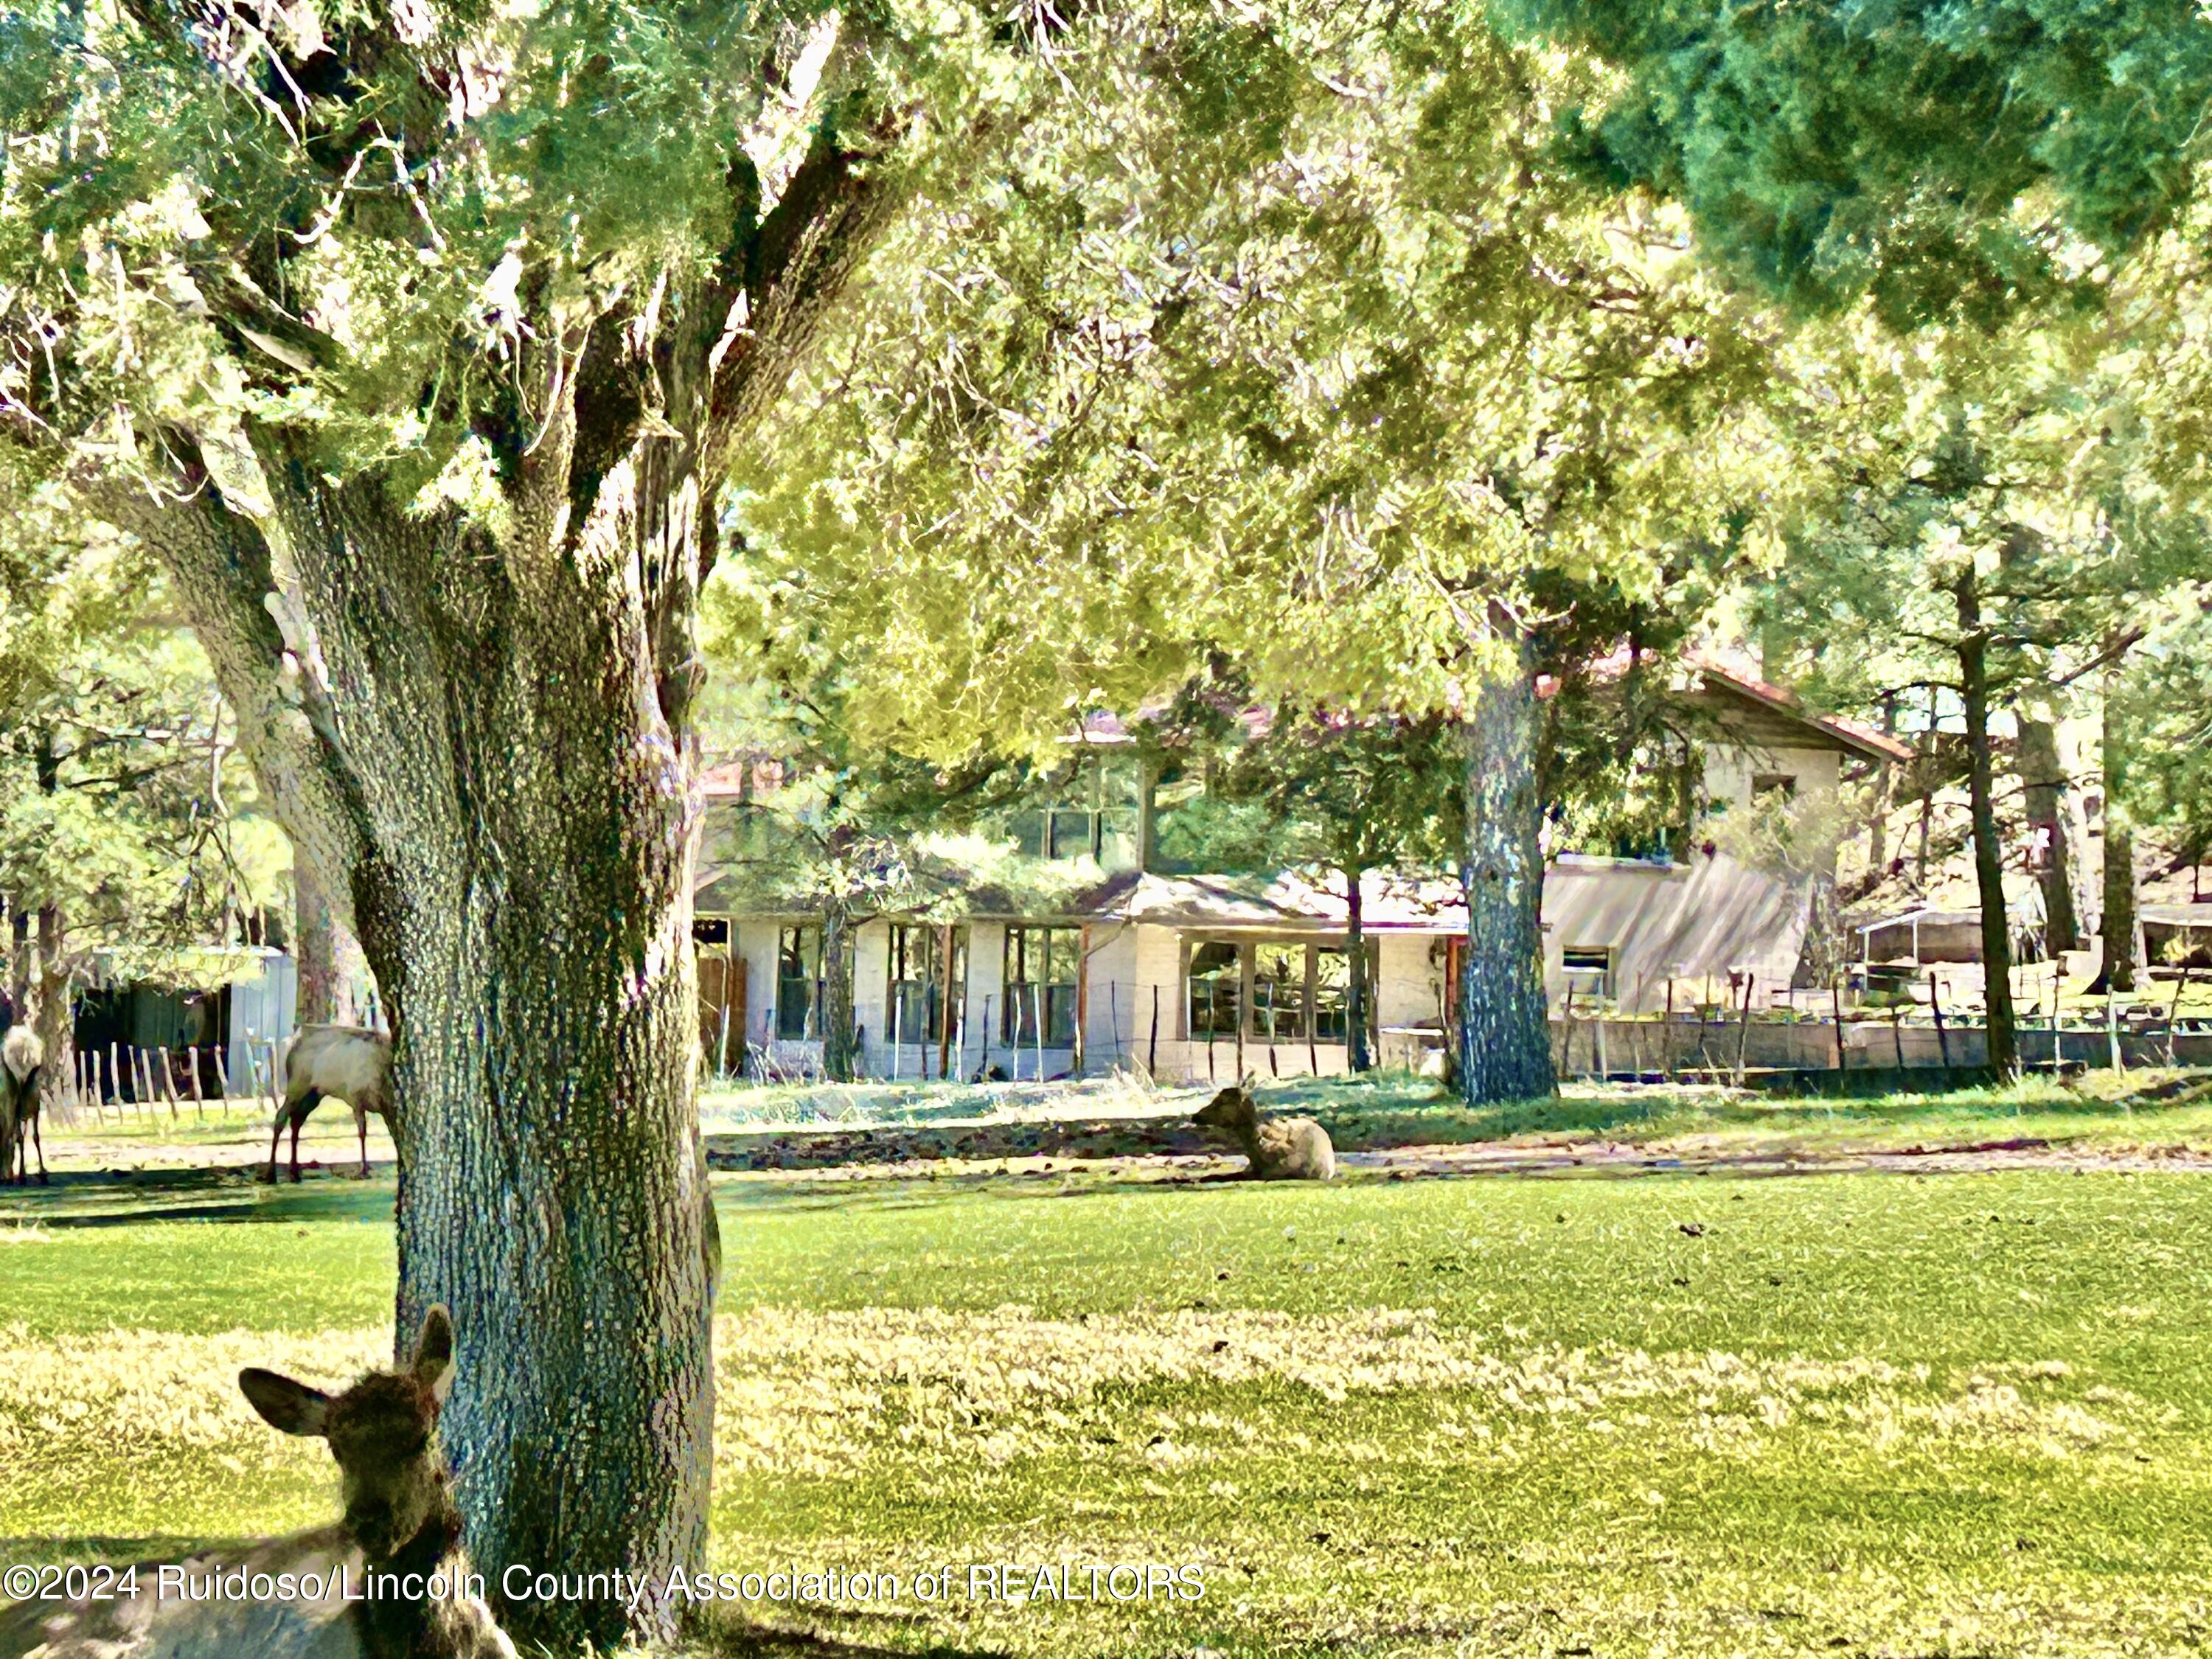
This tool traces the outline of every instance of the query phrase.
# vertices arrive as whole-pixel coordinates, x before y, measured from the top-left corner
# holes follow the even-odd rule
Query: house
[[[1705,819],[1680,861],[1559,854],[1548,861],[1543,906],[1547,990],[1554,1010],[1564,1009],[1569,993],[1631,1013],[1706,1002],[1766,1007],[1787,1000],[1806,950],[1813,880],[1832,877],[1838,824],[1829,810],[1851,768],[1879,767],[1911,758],[1906,744],[1845,720],[1807,710],[1787,690],[1709,662],[1698,665],[1675,695],[1679,703],[1702,717],[1708,734],[1702,746]],[[1756,813],[1785,808],[1808,830],[1810,842],[1785,862],[1765,856],[1756,836],[1728,832]]]
[[[957,921],[887,915],[857,929],[854,1000],[863,1070],[878,1077],[1047,1077],[1132,1063],[1177,1079],[1334,1072],[1345,1068],[1348,908],[1341,877],[1310,872],[1177,873],[1154,868],[1155,791],[1127,732],[1104,718],[1088,722],[1053,784],[1005,826],[1023,859],[1068,877],[1058,897],[1042,902],[982,884],[963,895]],[[1809,869],[1772,868],[1711,841],[1680,861],[1559,855],[1549,865],[1543,905],[1546,985],[1555,1010],[1574,999],[1631,1011],[1740,998],[1746,975],[1755,1006],[1785,998],[1804,947]],[[721,768],[707,774],[710,847],[696,903],[704,1048],[715,1072],[775,1076],[818,1066],[822,923],[806,906],[742,902],[711,854],[715,826],[761,787],[761,768]],[[1893,740],[1801,708],[1786,691],[1709,667],[1678,692],[1709,720],[1703,785],[1711,813],[1834,793],[1848,764],[1882,764],[1909,753]],[[1362,888],[1375,1051],[1387,1061],[1438,1042],[1468,921],[1455,879],[1370,872]]]

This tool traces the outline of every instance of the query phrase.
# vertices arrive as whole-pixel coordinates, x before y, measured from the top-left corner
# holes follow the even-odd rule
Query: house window
[[[1795,775],[1770,774],[1754,774],[1751,781],[1751,797],[1755,800],[1770,794],[1779,794],[1784,800],[1794,799],[1798,782]]]
[[[1057,860],[1096,854],[1098,814],[1086,809],[1056,808],[1048,815],[1047,840],[1049,857]]]
[[[820,987],[821,929],[812,926],[794,926],[780,929],[777,962],[775,1031],[780,1040],[798,1040],[813,1036]]]
[[[696,945],[727,945],[730,941],[730,922],[726,917],[696,918],[693,926],[693,934]]]
[[[1193,1039],[1216,1035],[1233,1037],[1237,1030],[1242,986],[1242,951],[1233,943],[1213,941],[1195,945],[1191,951],[1188,978],[1188,1030]]]
[[[1019,926],[1006,928],[1004,963],[1005,1006],[1002,1011],[1002,1037],[1008,1042],[1035,1042],[1040,1018],[1047,1047],[1073,1046],[1080,938],[1079,929]]]
[[[1609,1000],[1613,994],[1613,951],[1608,947],[1566,947],[1563,951],[1563,967],[1567,990],[1579,998]]]
[[[887,981],[889,986],[884,1030],[902,1043],[940,1042],[945,1039],[948,1012],[957,1030],[965,993],[968,939],[966,927],[952,928],[950,973],[944,959],[945,934],[942,929],[917,924],[893,924],[890,928]]]
[[[1351,959],[1345,946],[1264,941],[1244,945],[1224,941],[1194,943],[1188,973],[1188,1030],[1192,1039],[1236,1036],[1241,1022],[1247,1037],[1261,1042],[1346,1042]],[[1375,946],[1368,945],[1369,1019],[1371,1031],[1374,1017],[1373,988],[1376,981]],[[1249,995],[1243,994],[1249,969]]]
[[[1253,945],[1252,1035],[1262,1042],[1302,1042],[1306,1033],[1308,951],[1307,945],[1262,943]]]
[[[1129,867],[1135,862],[1141,793],[1141,775],[1127,757],[1088,757],[1062,771],[1045,787],[1039,804],[1016,815],[1010,824],[1018,851],[1024,855],[1060,860],[1091,856],[1113,869]]]
[[[1320,1042],[1341,1044],[1348,1041],[1348,1011],[1352,962],[1350,951],[1342,947],[1324,945],[1314,947],[1313,1010],[1316,1038]],[[1376,1024],[1375,989],[1378,981],[1377,954],[1371,945],[1367,947],[1367,1021],[1371,1036]]]

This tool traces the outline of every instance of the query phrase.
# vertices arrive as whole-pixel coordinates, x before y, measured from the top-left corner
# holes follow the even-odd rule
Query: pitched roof
[[[1181,927],[1340,933],[1348,924],[1349,908],[1340,879],[1316,879],[1311,872],[1293,870],[1266,874],[1141,875],[1125,896],[1100,913],[1113,919]],[[1361,884],[1363,927],[1368,932],[1432,934],[1464,933],[1468,925],[1463,895],[1456,881],[1368,872]]]
[[[1708,659],[1695,664],[1696,684],[1686,695],[1711,708],[1726,721],[1755,738],[1763,734],[1776,746],[1838,750],[1879,763],[1910,761],[1915,752],[1905,743],[1839,715],[1814,714],[1794,693],[1759,679],[1735,672]]]

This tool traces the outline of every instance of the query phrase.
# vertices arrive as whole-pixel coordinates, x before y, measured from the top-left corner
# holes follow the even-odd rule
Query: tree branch
[[[310,849],[319,868],[345,876],[333,899],[351,925],[351,878],[362,864],[366,843],[325,742],[286,696],[285,641],[264,601],[276,587],[270,544],[258,523],[226,504],[198,443],[182,434],[164,434],[173,471],[167,499],[143,484],[112,480],[85,489],[88,503],[109,522],[140,538],[162,562],[183,597],[225,698],[234,710],[240,743],[279,819],[296,842]]]

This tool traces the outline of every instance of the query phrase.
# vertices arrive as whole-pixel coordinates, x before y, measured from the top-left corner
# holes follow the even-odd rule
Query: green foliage
[[[1805,308],[1827,309],[1868,294],[1893,325],[1960,315],[1993,322],[2021,301],[2106,275],[2098,267],[2172,222],[2186,204],[2203,157],[2202,112],[2212,94],[2212,33],[2183,0],[1990,0],[1966,7],[1930,0],[1827,5],[1717,5],[1700,0],[1514,0],[1504,10],[1522,26],[1575,42],[1624,70],[1625,82],[1562,112],[1561,131],[1584,166],[1617,182],[1652,185],[1689,208],[1705,247],[1730,267]]]
[[[79,971],[92,949],[120,952],[134,970],[153,976],[191,972],[182,951],[226,938],[243,914],[275,902],[289,855],[273,823],[252,815],[252,787],[226,734],[210,670],[196,643],[167,617],[161,584],[134,546],[70,521],[57,495],[44,491],[0,533],[0,892],[24,915],[54,904],[68,935],[63,971]]]
[[[2164,482],[2157,407],[2140,374],[2145,343],[2108,318],[2073,324],[2022,320],[1990,332],[1929,329],[1900,338],[1863,315],[1799,333],[1790,354],[1797,465],[1790,490],[1775,502],[1790,555],[1753,610],[1808,695],[1831,707],[1869,708],[1885,696],[1904,695],[1907,709],[1926,708],[1929,690],[1958,689],[1960,648],[1970,631],[1985,640],[1991,690],[1999,701],[2062,698],[2145,620],[2146,610],[2203,568],[2210,545],[2191,500]],[[1983,618],[1976,629],[1963,629],[1956,592],[1971,581]]]
[[[1234,750],[1219,770],[1218,789],[1230,800],[1255,804],[1269,819],[1274,867],[1316,863],[1350,875],[1373,870],[1431,870],[1452,861],[1461,831],[1463,749],[1457,732],[1443,720],[1383,716],[1358,719],[1286,702],[1273,711],[1263,733]]]
[[[1769,459],[1755,409],[1771,331],[1705,282],[1671,210],[1591,191],[1552,161],[1550,120],[1595,84],[1582,60],[1498,46],[1481,18],[1443,6],[1329,9],[1270,26],[1215,13],[1126,20],[1121,39],[1147,53],[1151,73],[1123,77],[1110,56],[1068,66],[1075,89],[1011,134],[970,188],[933,191],[872,264],[864,300],[738,481],[745,550],[727,570],[733,627],[752,638],[838,653],[869,682],[855,713],[878,745],[939,756],[1047,744],[1086,707],[1134,708],[1224,649],[1250,665],[1256,690],[1361,712],[1439,713],[1515,658],[1502,634],[1539,621],[1544,582],[1603,586],[1656,605],[1686,549],[1741,553],[1735,515]]]

